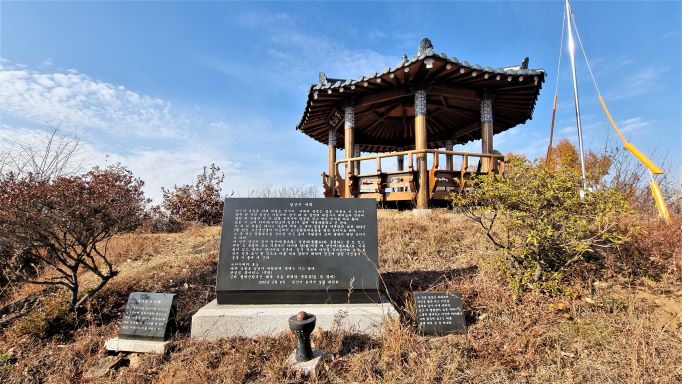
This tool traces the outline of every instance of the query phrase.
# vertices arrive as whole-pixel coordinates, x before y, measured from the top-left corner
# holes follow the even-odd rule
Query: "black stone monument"
[[[224,205],[223,223],[216,289],[218,304],[273,304],[296,303],[306,304],[379,302],[378,281],[378,252],[376,202],[372,200],[358,199],[335,199],[313,198],[309,199],[271,198],[227,198]]]
[[[465,332],[466,328],[465,320],[461,302],[461,297],[459,293],[439,292],[414,292],[416,315],[417,324],[421,333],[431,335],[443,335],[449,333],[461,333]]]
[[[124,339],[138,339],[158,341],[163,341],[175,328],[175,294],[144,292],[133,292],[129,296],[124,315],[119,332],[119,338]]]

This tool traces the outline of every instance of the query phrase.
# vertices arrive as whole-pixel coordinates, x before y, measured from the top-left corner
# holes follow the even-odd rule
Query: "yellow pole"
[[[629,151],[642,163],[647,167],[650,172],[650,188],[658,210],[660,217],[667,221],[671,217],[659,186],[655,181],[652,174],[663,174],[664,172],[645,155],[632,144],[627,141],[610,114],[601,95],[598,96],[603,109],[612,126],[624,144],[624,147]]]
[[[640,151],[632,144],[627,141],[622,133],[611,116],[608,110],[602,97],[599,95],[599,100],[606,115],[614,129],[624,144],[624,147],[629,151],[641,162],[654,174],[660,174],[665,173],[645,155]]]
[[[652,174],[650,174],[651,178],[650,185],[651,190],[658,209],[659,215],[661,218],[667,221],[671,218],[666,204],[659,186],[655,181]]]

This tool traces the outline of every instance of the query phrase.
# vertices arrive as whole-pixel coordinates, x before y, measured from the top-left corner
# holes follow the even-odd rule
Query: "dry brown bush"
[[[163,207],[169,212],[169,219],[179,222],[196,222],[208,225],[215,225],[220,223],[222,219],[223,203],[223,199],[221,185],[224,179],[224,175],[216,164],[212,164],[208,167],[204,167],[202,174],[198,175],[195,183],[191,185],[175,186],[171,189],[162,188],[163,196]]]
[[[25,176],[18,176],[12,173],[0,175],[0,196],[3,202],[3,208],[0,212],[0,235],[11,242],[12,249],[9,260],[1,259],[0,263],[13,265],[16,279],[34,284],[49,286],[61,286],[69,290],[71,295],[70,306],[74,309],[98,292],[117,272],[108,259],[107,243],[116,234],[132,230],[139,226],[144,206],[147,202],[142,191],[143,182],[122,166],[116,165],[104,169],[96,168],[80,176],[62,176],[51,179],[29,173]],[[84,290],[78,279],[84,270],[99,278],[99,283]],[[38,277],[43,269],[49,270],[50,276]]]
[[[621,247],[616,254],[619,263],[624,270],[619,272],[634,276],[644,276],[657,279],[664,275],[673,277],[682,283],[682,215],[673,214],[668,222],[655,217],[639,217],[637,221],[626,222],[621,225],[637,227],[628,243]]]

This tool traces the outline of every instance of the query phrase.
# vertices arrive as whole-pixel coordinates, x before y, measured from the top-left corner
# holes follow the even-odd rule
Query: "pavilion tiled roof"
[[[480,100],[484,89],[494,96],[493,107],[494,133],[498,133],[525,122],[531,118],[545,75],[543,69],[527,69],[527,59],[522,65],[500,68],[485,67],[433,52],[431,49],[410,59],[405,58],[396,66],[377,73],[355,79],[328,79],[321,72],[320,83],[310,86],[306,108],[297,129],[324,144],[328,144],[328,134],[330,127],[337,132],[338,142],[343,142],[343,124],[337,119],[330,121],[331,115],[343,116],[343,106],[351,99],[355,107],[355,141],[363,152],[381,152],[392,151],[398,148],[411,149],[414,145],[413,115],[414,89],[419,87],[427,90],[427,123],[429,148],[442,148],[448,140],[461,144],[481,138],[480,123]]]

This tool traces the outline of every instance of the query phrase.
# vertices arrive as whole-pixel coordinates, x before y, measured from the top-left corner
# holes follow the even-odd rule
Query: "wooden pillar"
[[[448,154],[447,156],[446,154],[446,170],[451,171],[454,169],[453,160],[453,155]],[[447,140],[446,143],[445,150],[448,151],[453,151],[454,147],[454,145],[452,140]]]
[[[397,170],[399,171],[403,171],[404,169],[404,155],[400,155],[396,157],[397,163]],[[397,152],[402,152],[404,149],[402,147],[398,147],[397,150]]]
[[[426,112],[427,114],[426,101],[426,90],[417,90],[415,93],[415,150],[427,149]],[[428,184],[427,161],[426,153],[422,153],[417,155],[419,186],[417,194],[417,209],[428,209]]]
[[[335,165],[336,159],[336,133],[333,129],[329,129],[329,137],[328,141],[329,145],[328,161],[329,175],[329,184],[332,194],[336,186],[336,169]]]
[[[404,171],[404,163],[405,157],[404,155],[400,155],[396,157],[397,164],[397,171]],[[396,191],[402,192],[406,190],[405,189],[404,187],[399,187],[394,189]],[[397,147],[395,151],[400,152],[404,151],[404,147]]]
[[[486,89],[484,90],[481,102],[480,110],[481,120],[482,154],[493,154],[493,114],[492,105],[493,99]],[[492,166],[488,158],[481,158],[481,172],[488,172]]]
[[[346,159],[353,157],[354,151],[354,106],[351,104],[347,104],[344,110],[344,131],[345,145],[344,150]],[[345,169],[344,196],[349,197],[351,196],[351,177],[355,174],[354,169],[354,164],[351,162],[346,162]]]
[[[354,165],[355,174],[357,175],[361,174],[361,163],[360,161],[356,161]],[[360,157],[361,155],[361,153],[360,148],[358,144],[355,144],[354,147],[353,157]]]

